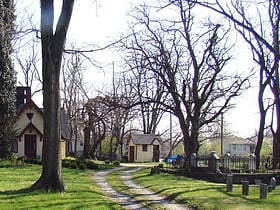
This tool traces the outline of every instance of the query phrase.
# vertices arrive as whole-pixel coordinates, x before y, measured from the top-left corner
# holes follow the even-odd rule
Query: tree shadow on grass
[[[0,191],[0,195],[2,195],[10,197],[17,197],[27,195],[31,194],[30,193],[29,188],[22,188],[24,189],[14,190]]]
[[[219,188],[216,190],[228,196],[235,198],[239,198],[243,200],[246,200],[247,202],[249,201],[254,203],[259,204],[263,203],[263,200],[259,199],[249,198],[248,196],[242,195],[242,193],[240,190],[240,194],[235,194],[231,192],[227,192],[226,189],[221,187],[222,188]]]

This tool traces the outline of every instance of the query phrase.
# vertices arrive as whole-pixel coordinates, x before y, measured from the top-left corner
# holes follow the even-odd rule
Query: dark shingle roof
[[[131,134],[131,139],[135,145],[148,144],[152,144],[153,142],[153,141],[157,140],[161,143],[162,142],[160,136],[155,134]]]

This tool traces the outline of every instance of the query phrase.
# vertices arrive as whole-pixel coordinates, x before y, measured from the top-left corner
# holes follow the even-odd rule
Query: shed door
[[[135,146],[129,146],[129,162],[134,162],[134,156]]]
[[[159,160],[160,153],[159,149],[159,145],[153,145],[153,161],[154,161],[158,162]]]
[[[31,159],[35,159],[36,157],[36,135],[25,135],[24,138],[24,143],[25,149],[24,147],[25,155],[26,157]]]

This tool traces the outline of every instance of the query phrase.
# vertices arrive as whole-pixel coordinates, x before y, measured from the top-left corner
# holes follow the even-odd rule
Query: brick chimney
[[[16,103],[16,107],[18,107],[22,104],[26,104],[31,98],[31,87],[17,87]]]

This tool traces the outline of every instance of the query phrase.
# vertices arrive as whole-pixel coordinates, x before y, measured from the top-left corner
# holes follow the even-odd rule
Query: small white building
[[[225,138],[224,136],[223,147],[223,154],[229,153],[233,156],[245,156],[253,153],[255,148],[255,142],[251,140],[235,136],[226,136]]]
[[[44,138],[44,132],[43,128],[44,120],[44,114],[43,109],[39,108],[34,102],[31,98],[31,91],[30,87],[17,87],[17,116],[15,128],[17,137],[13,143],[12,147],[13,151],[13,154],[19,157],[24,156],[31,159],[42,159],[42,149]],[[66,116],[65,112],[61,109],[61,150],[62,158],[66,157],[66,142],[68,139],[69,132],[67,126],[66,120]]]
[[[148,162],[159,161],[162,142],[160,137],[159,135],[151,134],[133,134],[129,135],[127,143],[128,147],[128,161],[131,162]]]

